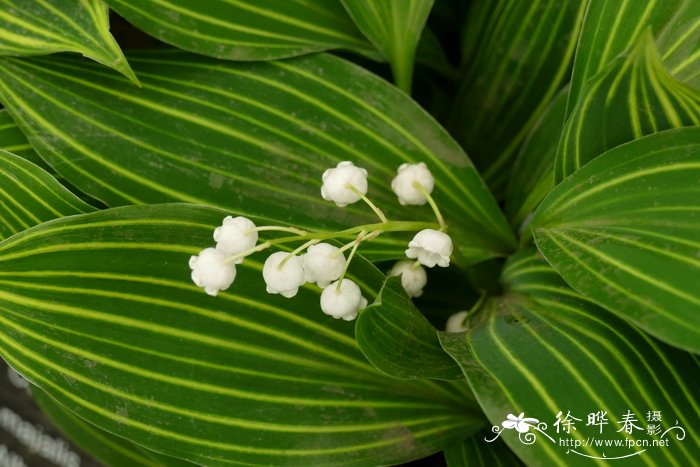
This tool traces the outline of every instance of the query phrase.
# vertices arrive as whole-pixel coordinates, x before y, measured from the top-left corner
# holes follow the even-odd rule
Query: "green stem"
[[[341,247],[335,254],[340,254],[354,246],[356,242],[354,241],[353,241]]]
[[[375,213],[383,223],[389,222],[384,214],[367,196],[350,184],[346,187],[361,198]]]
[[[232,256],[226,259],[225,262],[227,264],[235,262],[238,259],[248,256],[253,253],[261,251],[273,245],[272,241],[268,241],[259,244],[253,248],[242,252]]]
[[[278,269],[281,269],[288,260],[295,256],[302,251],[311,246],[320,242],[318,238],[307,242],[291,252],[282,260],[278,266]]]
[[[309,233],[303,230],[292,227],[272,226],[261,226],[250,230],[247,232],[258,231],[256,232],[267,231],[280,231],[293,233],[299,235],[303,235]]]
[[[410,95],[412,88],[412,82],[414,67],[414,60],[415,50],[409,51],[400,50],[392,54],[390,61],[394,82],[401,90]]]
[[[442,215],[437,205],[431,195],[423,186],[423,185],[416,181],[414,181],[413,186],[421,192],[426,198],[433,211],[440,226],[440,230],[446,230],[446,224]]]
[[[413,232],[429,228],[440,227],[433,222],[411,221],[389,221],[385,223],[367,224],[358,226],[340,231],[330,232],[311,232],[304,235],[287,237],[282,237],[271,241],[273,244],[286,243],[293,241],[313,239],[318,239],[322,240],[343,237],[355,236],[363,230],[382,233],[389,232]]]
[[[337,282],[336,291],[339,291],[343,280],[345,276],[351,262],[359,246],[367,232],[368,231],[364,230],[359,233],[357,239],[353,243],[352,249],[347,259],[342,273],[340,277]]]
[[[261,243],[255,247],[227,258],[225,263],[231,263],[238,259],[263,250],[269,248],[270,246],[305,240],[317,243],[323,240],[354,236],[361,232],[371,232],[365,238],[369,240],[375,238],[381,234],[387,232],[406,232],[417,231],[428,228],[435,228],[436,224],[430,222],[410,221],[388,221],[386,222],[362,225],[340,231],[330,232],[307,232],[302,235],[297,235],[278,238]]]

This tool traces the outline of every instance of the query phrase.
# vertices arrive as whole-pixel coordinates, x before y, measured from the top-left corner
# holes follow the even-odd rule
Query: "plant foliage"
[[[395,465],[443,452],[446,465],[592,465],[614,459],[619,465],[694,465],[700,457],[700,363],[700,2],[693,0],[501,0],[468,2],[423,0],[0,0],[0,343],[0,356],[32,383],[38,403],[64,433],[106,465]],[[316,241],[351,237],[347,276],[369,302],[356,321],[335,320],[320,311],[322,289],[307,282],[293,300],[269,293],[260,276],[266,259],[256,252],[237,265],[235,285],[212,298],[193,283],[187,261],[212,242],[212,231],[230,214]],[[434,226],[454,244],[449,269],[428,271],[426,289],[414,290],[390,271],[395,261],[406,257],[411,227]],[[321,196],[322,174],[344,160],[368,170],[367,202],[340,208]],[[425,163],[436,185],[423,206],[407,205],[392,180],[402,165]],[[644,432],[617,430],[625,413],[662,413],[657,433],[684,431],[663,448],[640,445]],[[605,411],[614,436],[630,445],[605,448],[589,443],[585,415]],[[577,413],[580,428],[567,433],[572,450],[549,442],[555,416]],[[272,251],[292,252],[293,248],[272,236]],[[148,50],[122,50],[122,44],[138,44],[141,36]],[[380,238],[362,229],[375,225]]]

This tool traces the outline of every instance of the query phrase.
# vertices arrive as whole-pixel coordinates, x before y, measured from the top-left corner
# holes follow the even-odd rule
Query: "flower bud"
[[[360,288],[352,281],[348,279],[343,279],[339,289],[337,281],[324,288],[320,300],[322,311],[326,314],[338,319],[349,321],[353,320],[357,317],[358,311],[367,306],[367,301],[361,294]]]
[[[423,289],[427,283],[427,274],[424,268],[413,261],[404,260],[396,263],[388,273],[389,276],[401,276],[401,281],[402,285],[409,297],[418,297],[422,295]]]
[[[424,205],[427,201],[425,194],[416,187],[415,183],[419,183],[428,194],[432,193],[436,181],[425,163],[421,162],[416,164],[402,164],[399,168],[396,176],[392,181],[391,186],[401,205]]]
[[[305,276],[301,259],[297,256],[293,256],[286,260],[283,265],[281,263],[288,257],[289,253],[283,252],[276,252],[269,256],[266,260],[263,267],[263,277],[267,286],[266,291],[271,294],[279,294],[287,298],[293,297],[298,293],[298,288],[305,283]]]
[[[223,221],[222,225],[214,230],[213,238],[217,243],[216,248],[227,255],[235,255],[251,249],[256,245],[258,238],[258,232],[255,230],[256,226],[251,220],[241,216],[237,217],[227,216]],[[235,263],[241,263],[244,258],[239,258]]]
[[[446,332],[457,333],[467,330],[467,328],[464,324],[464,321],[467,316],[468,312],[466,311],[461,311],[450,316],[447,321],[445,328]]]
[[[319,243],[308,248],[307,252],[302,257],[306,280],[308,282],[316,283],[320,287],[325,287],[333,281],[337,280],[341,275],[344,269],[346,261],[344,256],[340,249],[328,243]]]
[[[450,237],[442,231],[431,229],[424,229],[416,234],[413,239],[409,242],[409,247],[406,251],[406,256],[412,259],[416,259],[423,265],[427,267],[433,267],[436,265],[443,267],[449,266],[451,256],[453,249],[453,245]]]
[[[226,259],[227,255],[221,251],[214,248],[206,248],[200,252],[198,256],[192,256],[189,261],[189,265],[192,270],[191,277],[193,281],[198,287],[202,287],[207,294],[214,296],[220,291],[228,289],[233,282],[236,276],[236,270],[235,265],[226,263]]]
[[[367,170],[357,167],[351,161],[345,161],[337,164],[336,168],[332,168],[325,171],[322,177],[323,184],[321,190],[323,199],[334,202],[341,207],[354,203],[361,199],[359,195],[351,190],[348,186],[352,186],[364,195],[367,193],[368,186],[367,177]]]

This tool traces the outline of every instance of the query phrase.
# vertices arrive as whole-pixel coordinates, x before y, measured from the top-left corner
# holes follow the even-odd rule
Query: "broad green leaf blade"
[[[392,69],[395,81],[398,87],[410,93],[412,84],[413,67],[417,47],[424,27],[435,0],[342,0],[342,3],[362,33],[369,39],[388,61]]]
[[[637,44],[646,29],[650,28],[658,46],[664,64],[674,77],[700,91],[700,3],[695,0],[672,0],[639,2],[632,0],[589,0],[585,18],[577,48],[572,76],[567,112],[571,113],[582,95],[584,87],[588,81],[605,68],[620,54]]]
[[[392,277],[387,279],[382,288],[377,301],[360,314],[355,329],[355,333],[358,344],[364,355],[375,367],[384,373],[395,378],[402,379],[431,378],[449,380],[463,379],[463,374],[452,358],[447,355],[440,345],[436,330],[415,306],[405,292],[398,277]]]
[[[448,467],[513,467],[523,465],[509,448],[499,439],[492,443],[488,443],[484,440],[493,436],[491,430],[485,430],[459,443],[452,445],[445,449],[444,454]]]
[[[651,133],[684,126],[700,126],[700,93],[678,82],[665,70],[652,36],[648,32],[639,39],[639,44],[626,54],[620,56],[589,82],[568,119],[557,150],[555,173],[557,183],[573,173],[590,160],[618,145]]]
[[[77,416],[58,403],[41,390],[33,388],[32,393],[34,398],[44,413],[48,414],[55,426],[81,448],[100,461],[109,466],[146,466],[150,467],[181,466],[192,466],[193,464],[175,458],[164,456],[140,447],[133,443],[100,429]]]
[[[0,240],[10,236],[46,221],[60,217],[94,211],[92,207],[82,201],[64,187],[54,178],[39,167],[25,159],[0,149]]]
[[[700,289],[697,284],[700,271],[700,218],[697,213],[700,202],[700,128],[686,128],[656,133],[613,149],[592,161],[563,182],[545,199],[536,212],[532,227],[537,246],[545,257],[574,289],[664,341],[694,352],[700,352]]]
[[[42,163],[41,159],[31,146],[23,134],[6,109],[0,109],[0,149],[7,151],[24,158],[38,165]]]
[[[488,2],[475,2],[466,25],[468,49],[474,53],[465,58],[466,73],[455,101],[451,118],[448,127],[470,155],[486,181],[499,194],[503,194],[508,178],[510,165],[524,139],[549,105],[551,100],[567,81],[586,2],[575,0],[535,0],[527,2],[501,0]]]
[[[317,55],[276,62],[243,63],[221,62],[173,51],[159,54],[142,54],[132,60],[144,86],[139,90],[88,62],[61,58],[22,60],[6,59],[0,62],[0,99],[10,109],[39,153],[71,183],[110,206],[178,201],[210,205],[306,227],[340,229],[376,220],[372,212],[360,203],[341,209],[320,197],[321,174],[341,160],[350,160],[369,170],[369,197],[393,219],[434,221],[429,206],[401,208],[389,185],[399,166],[406,162],[426,161],[436,178],[435,199],[445,215],[463,265],[509,252],[516,243],[503,215],[466,155],[438,124],[403,93],[363,69],[330,55]],[[373,258],[402,258],[408,238],[389,238],[376,249]]]
[[[568,89],[564,88],[551,102],[549,108],[544,111],[539,119],[533,126],[530,133],[524,142],[511,171],[508,187],[505,210],[513,227],[519,227],[544,198],[554,187],[554,167],[556,154],[561,132],[564,127]]]
[[[350,49],[372,54],[373,48],[356,27],[338,0],[208,0],[204,2],[197,0],[107,0],[109,6],[141,30],[165,42],[181,49],[221,59],[243,61],[271,60],[301,55],[331,49]]]
[[[461,388],[452,384],[430,381],[396,381],[377,372],[363,357],[353,337],[353,323],[334,320],[320,312],[318,288],[305,286],[293,300],[266,293],[261,274],[261,256],[250,257],[238,268],[236,282],[229,291],[211,298],[191,283],[188,257],[211,243],[211,233],[226,211],[187,205],[129,206],[51,221],[12,237],[0,245],[0,353],[15,369],[77,415],[103,429],[157,451],[206,465],[240,464],[271,465],[374,465],[398,463],[432,453],[480,428],[481,420]],[[349,272],[371,302],[382,284],[383,275],[360,257]]]
[[[540,428],[553,438],[553,442],[534,429],[529,431],[537,438],[531,446],[522,443],[515,430],[503,430],[500,436],[528,465],[590,466],[596,462],[583,455],[610,458],[641,452],[645,447],[599,447],[590,442],[590,438],[615,440],[644,439],[651,445],[653,438],[647,432],[648,424],[658,424],[665,430],[677,424],[685,430],[685,439],[681,441],[670,435],[667,447],[651,447],[629,459],[615,460],[618,465],[692,465],[700,454],[700,444],[688,441],[700,437],[700,400],[694,387],[700,367],[694,356],[663,344],[586,300],[567,287],[546,262],[526,252],[507,264],[504,274],[508,295],[491,303],[490,317],[483,326],[461,334],[441,334],[443,345],[460,363],[481,405],[493,425],[500,427],[507,414],[524,414],[546,424]],[[558,411],[569,412],[578,419],[570,433],[557,433],[555,423]],[[633,433],[618,432],[621,418],[630,409],[642,430],[633,429]],[[587,425],[588,414],[605,410],[608,424],[603,426]],[[648,411],[661,411],[660,422],[647,422]],[[580,440],[582,446],[562,445],[560,439]]]
[[[19,56],[44,55],[59,52],[76,52],[116,70],[137,84],[139,80],[134,74],[117,43],[109,32],[109,10],[101,0],[0,0],[0,55]]]
[[[0,109],[0,150],[8,151],[27,160],[47,172],[72,193],[79,197],[82,201],[86,202],[92,206],[104,207],[100,202],[88,196],[55,172],[34,150],[29,142],[18,126],[14,121],[6,109]],[[87,211],[80,211],[85,213],[94,209],[91,208]],[[66,190],[60,189],[61,193]],[[43,219],[42,222],[44,221],[49,219]]]

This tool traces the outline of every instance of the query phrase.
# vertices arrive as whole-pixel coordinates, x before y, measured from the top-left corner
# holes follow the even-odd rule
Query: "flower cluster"
[[[214,296],[230,287],[236,278],[236,267],[250,255],[268,248],[296,241],[306,241],[301,246],[291,251],[277,251],[269,255],[264,263],[262,274],[268,293],[290,298],[295,296],[304,284],[315,284],[321,288],[320,305],[324,313],[337,319],[353,320],[368,303],[359,286],[345,276],[351,261],[361,243],[373,239],[387,231],[415,230],[416,222],[389,221],[384,214],[368,197],[368,172],[346,160],[325,171],[322,176],[321,197],[341,207],[363,200],[377,215],[381,223],[360,226],[340,232],[309,232],[294,227],[274,226],[257,226],[249,218],[227,216],[213,234],[216,245],[205,249],[190,258],[191,279],[208,294]],[[453,247],[440,211],[431,196],[436,182],[425,163],[401,165],[390,186],[402,205],[422,205],[429,203],[439,223],[439,229],[425,228],[416,233],[406,249],[406,257],[410,259],[397,262],[389,271],[389,275],[401,276],[401,282],[409,297],[420,297],[427,282],[427,274],[424,267],[448,267]],[[293,235],[260,242],[259,233],[269,231],[285,232]],[[356,236],[352,241],[340,247],[323,241],[350,235]]]

